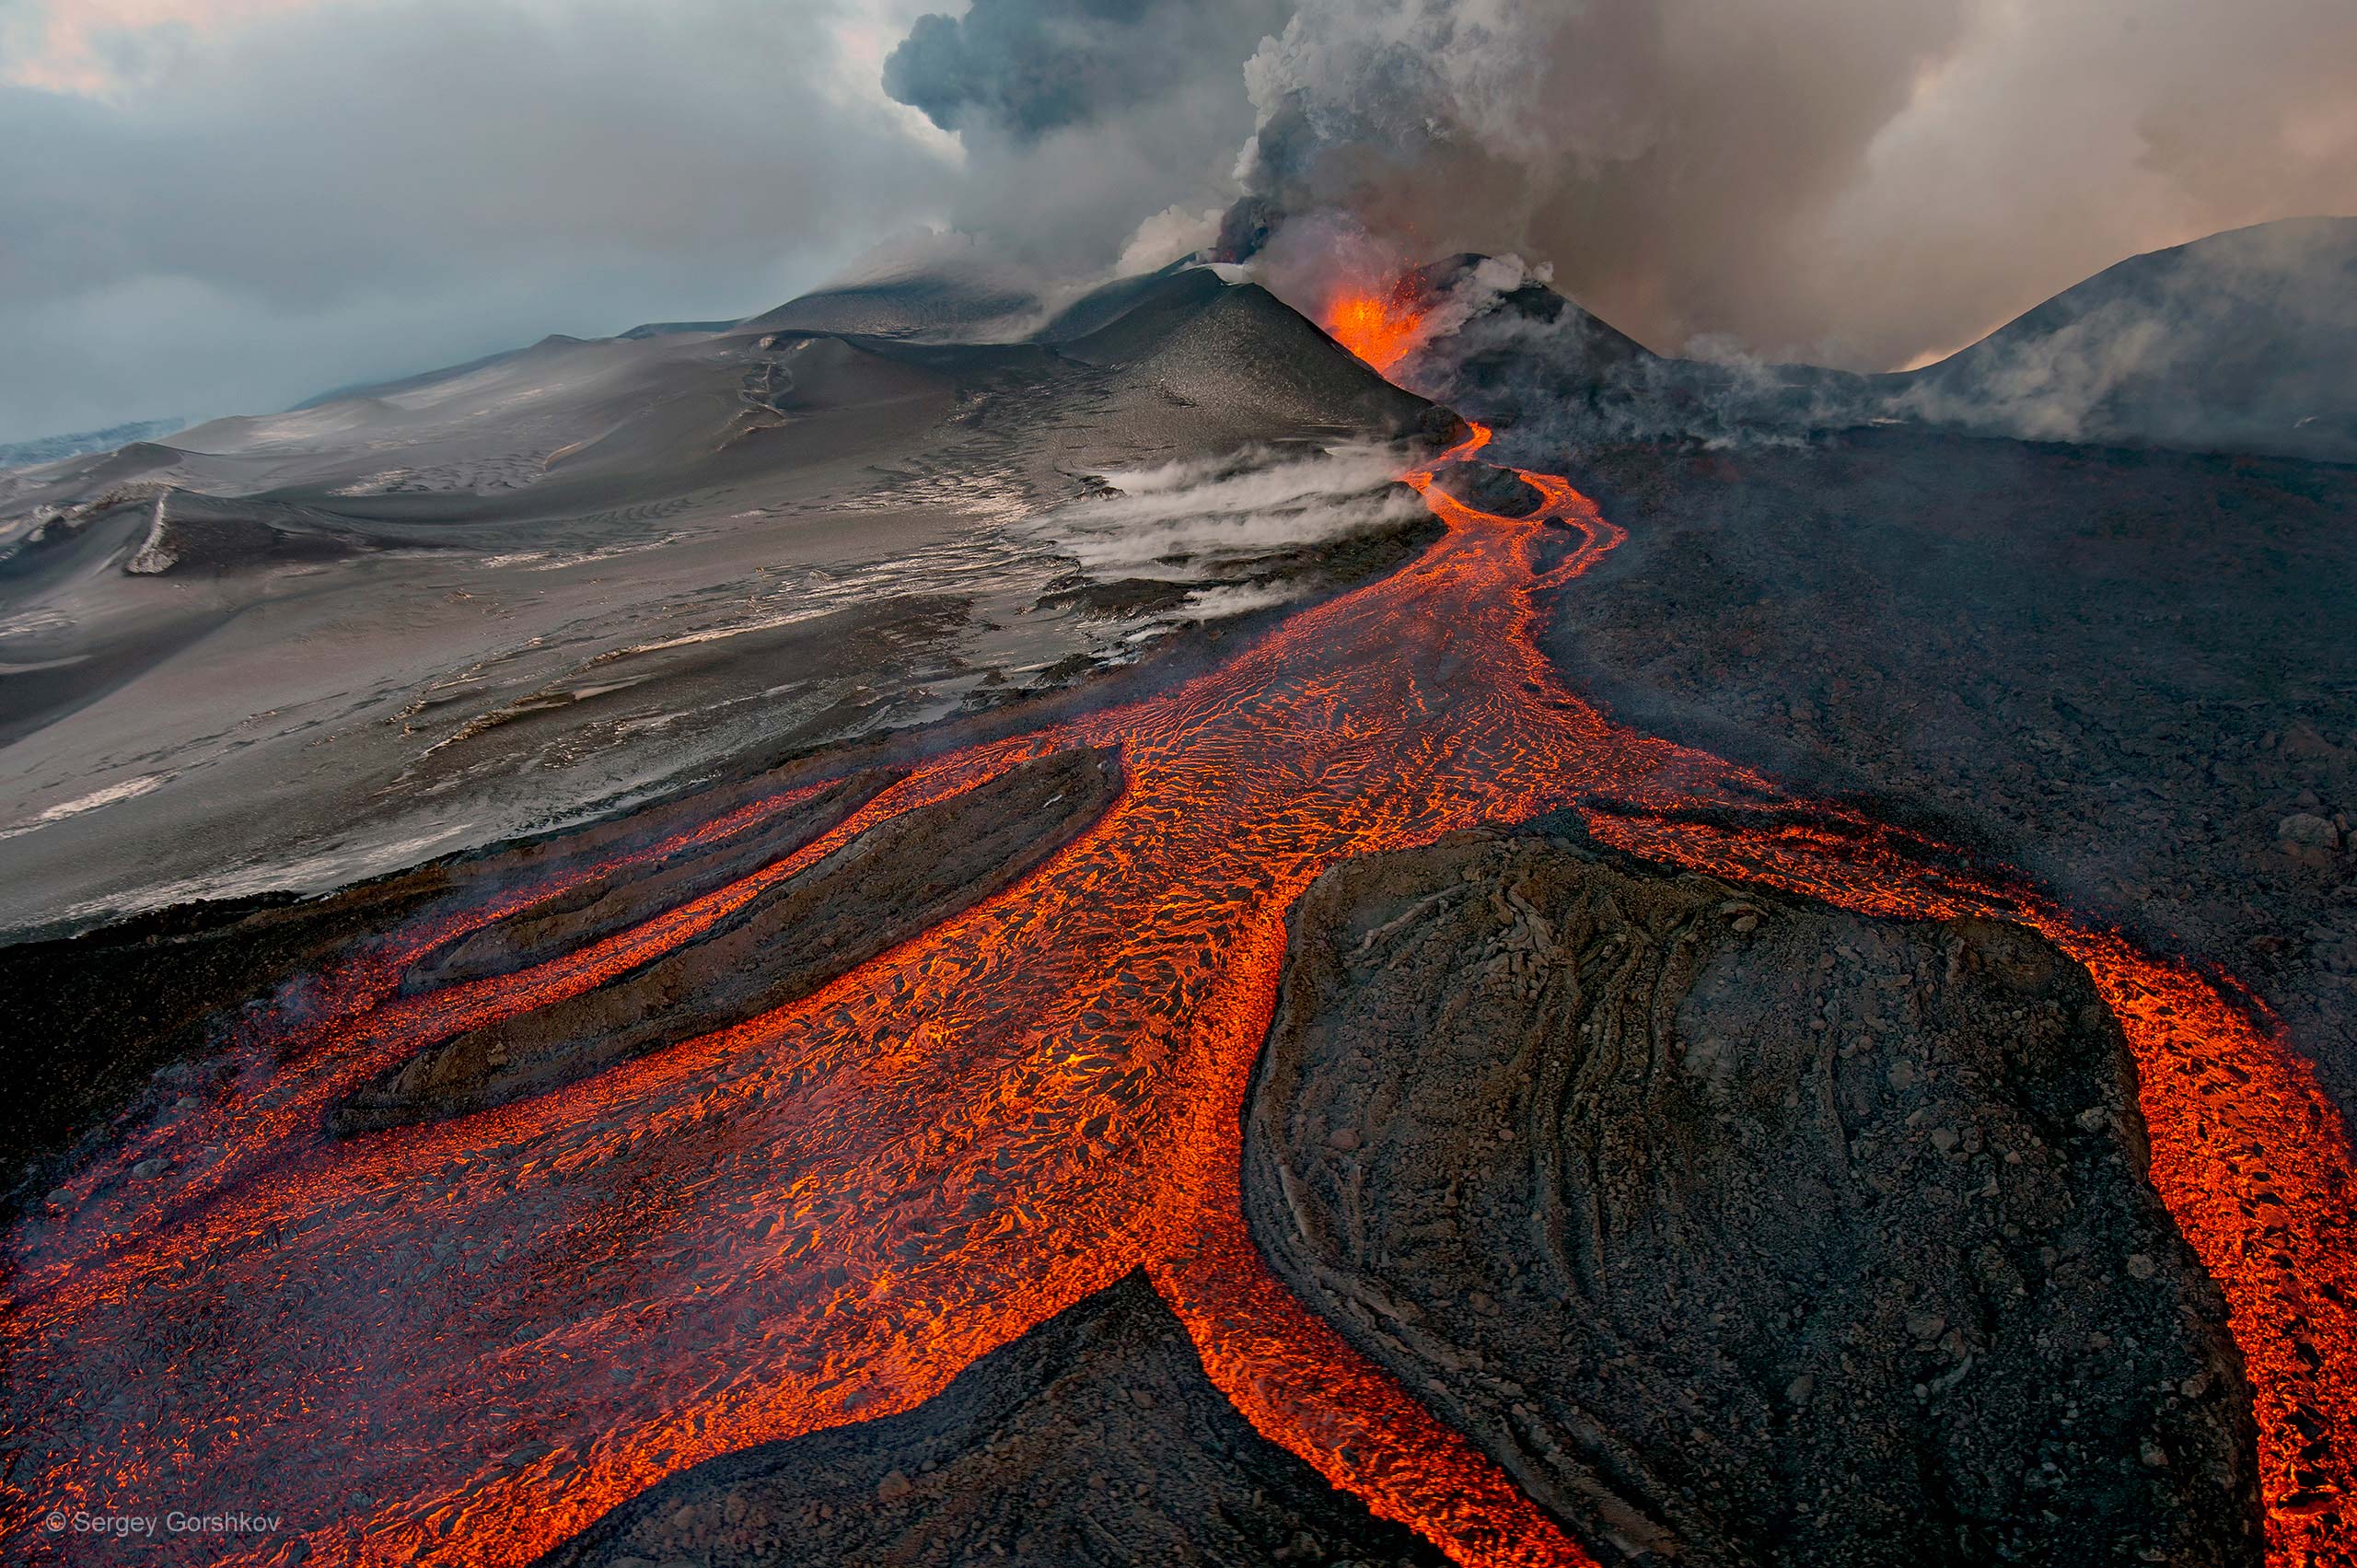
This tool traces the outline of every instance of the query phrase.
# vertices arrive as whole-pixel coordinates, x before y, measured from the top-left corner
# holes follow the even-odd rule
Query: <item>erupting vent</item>
[[[1331,337],[1378,372],[1387,373],[1422,343],[1427,316],[1409,278],[1404,277],[1387,293],[1345,294],[1331,301],[1325,314],[1325,324]]]

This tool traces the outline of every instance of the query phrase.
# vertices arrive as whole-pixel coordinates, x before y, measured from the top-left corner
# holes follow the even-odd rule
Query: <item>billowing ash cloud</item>
[[[540,336],[764,309],[896,232],[951,229],[1048,285],[1157,265],[1199,246],[1273,231],[1263,276],[1310,308],[1341,269],[1382,270],[1469,248],[1552,266],[1556,287],[1660,351],[1730,343],[1751,354],[1882,370],[1949,351],[2120,257],[2278,216],[2357,212],[2357,6],[2345,0],[976,0],[954,19],[931,0],[0,0],[0,440],[159,415],[267,408],[336,384],[466,358]]]
[[[2357,210],[2357,10],[2345,0],[2272,0],[2259,12],[2187,0],[2082,0],[2067,8],[1985,0],[981,0],[961,21],[923,20],[893,59],[895,90],[965,137],[970,180],[951,217],[1043,266],[1152,265],[1195,246],[1266,239],[1262,276],[1295,304],[1316,309],[1335,279],[1475,249],[1552,265],[1556,286],[1661,352],[1731,352],[1883,371],[1945,354],[2122,257],[2271,218]]]
[[[1307,0],[1245,67],[1259,124],[1238,170],[1252,195],[1324,228],[1293,239],[1295,271],[1356,229],[1360,246],[1417,259],[1460,249],[1512,250],[1553,263],[1560,287],[1657,348],[1678,351],[1698,337],[1730,337],[1760,353],[1880,368],[1954,347],[2120,257],[2242,224],[2315,211],[2357,212],[2357,10],[2341,0],[2278,0],[2259,12],[2182,1],[2105,0],[2030,8],[2001,0],[1797,0],[1736,7],[1703,0]],[[1271,261],[1285,271],[1287,235],[1280,228]]]
[[[1189,64],[1204,60],[1227,70],[1266,29],[1283,18],[1269,5],[1236,0],[1188,5],[1170,0],[977,0],[962,17],[924,15],[884,63],[884,88],[893,99],[919,109],[945,130],[985,124],[1028,139],[1060,128],[1120,114],[1185,87]]]
[[[1239,168],[1248,186],[1289,213],[1338,212],[1408,252],[1517,250],[1552,262],[1570,293],[1655,343],[1748,320],[1742,305],[1771,294],[1790,269],[1772,250],[1792,214],[1823,206],[1856,171],[1864,145],[1905,103],[1912,80],[1958,38],[1966,0],[1794,0],[1772,8],[1716,6],[1681,0],[1590,0],[1578,5],[1305,0],[1289,25],[1246,66],[1260,127]]]
[[[2260,13],[2185,0],[2085,0],[2069,6],[2024,6],[2015,0],[980,0],[962,20],[924,19],[893,57],[894,90],[964,137],[969,175],[951,219],[1051,269],[1155,264],[1198,244],[1267,245],[1262,275],[1297,306],[1316,309],[1338,275],[1376,273],[1460,250],[1515,254],[1552,268],[1558,287],[1655,348],[1887,369],[1944,354],[2119,258],[2255,222],[2357,206],[2357,10],[2343,0],[2274,0]]]
[[[949,221],[985,237],[1003,253],[1042,272],[1074,276],[1159,264],[1207,242],[1236,192],[1232,173],[1236,146],[1253,117],[1240,66],[1264,38],[1283,26],[1291,10],[1283,0],[977,0],[962,17],[922,16],[884,64],[884,90],[963,137],[967,164]]]

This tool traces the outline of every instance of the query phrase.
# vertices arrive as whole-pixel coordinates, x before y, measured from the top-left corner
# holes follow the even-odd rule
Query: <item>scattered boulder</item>
[[[2300,812],[2282,818],[2277,830],[2279,842],[2294,846],[2333,850],[2340,848],[2341,834],[2330,819],[2307,812]]]

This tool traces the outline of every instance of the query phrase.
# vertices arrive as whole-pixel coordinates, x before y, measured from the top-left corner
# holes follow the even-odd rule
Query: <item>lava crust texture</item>
[[[578,947],[607,937],[747,876],[800,849],[844,819],[900,776],[888,769],[870,769],[824,786],[718,853],[699,842],[656,858],[630,862],[458,938],[417,964],[402,980],[403,994],[418,994],[455,983],[514,972],[558,958]]]
[[[579,1080],[603,1068],[796,1001],[884,951],[1011,885],[1096,821],[1119,792],[1120,770],[1111,751],[1072,748],[1015,767],[968,793],[884,821],[811,866],[773,885],[694,940],[594,989],[461,1034],[416,1056],[349,1100],[331,1119],[335,1131],[349,1133],[475,1110]],[[805,842],[844,816],[885,782],[871,773],[823,792],[802,812]],[[630,896],[618,888],[586,902],[578,919],[604,926],[610,900]],[[551,916],[536,911],[519,938],[533,947],[548,941]]]
[[[2249,1391],[2220,1295],[2151,1189],[2134,1066],[2119,1029],[2082,968],[2029,929],[1980,918],[1898,923],[1662,868],[1565,838],[1485,830],[1346,863],[1321,876],[1295,909],[1283,995],[1247,1113],[1245,1203],[1255,1237],[1285,1280],[1607,1556],[1673,1555],[1687,1564],[2258,1563],[2261,1539]]]
[[[1446,1559],[1404,1527],[1380,1520],[1300,1460],[1257,1434],[1208,1379],[1181,1324],[1137,1272],[979,1361],[934,1399],[902,1415],[756,1447],[695,1467],[622,1506],[544,1558],[539,1568],[621,1568],[630,1563],[790,1562],[805,1568],[935,1565],[995,1561],[1110,1568],[1354,1562],[1367,1568],[1438,1568]]]

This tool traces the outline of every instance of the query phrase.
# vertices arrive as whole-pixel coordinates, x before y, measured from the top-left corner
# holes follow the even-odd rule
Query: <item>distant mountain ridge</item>
[[[2154,445],[2357,460],[2357,217],[2289,219],[2226,232],[2125,261],[2049,299],[1980,342],[1929,367],[1882,380],[1901,417],[1980,433],[2096,444]]]
[[[1473,415],[1522,425],[1527,438],[1562,444],[1681,437],[1733,441],[1892,423],[2021,439],[2357,461],[2357,218],[2283,219],[2129,259],[2058,295],[1965,350],[1917,371],[1869,376],[1810,366],[1686,360],[1654,354],[1550,289],[1528,281],[1488,302],[1404,368],[1418,390]],[[1458,286],[1482,259],[1468,255],[1423,269],[1427,290],[1437,299]]]
[[[184,426],[184,420],[176,417],[127,423],[89,431],[55,436],[0,445],[0,469],[29,467],[93,452],[109,450],[177,431]]]

